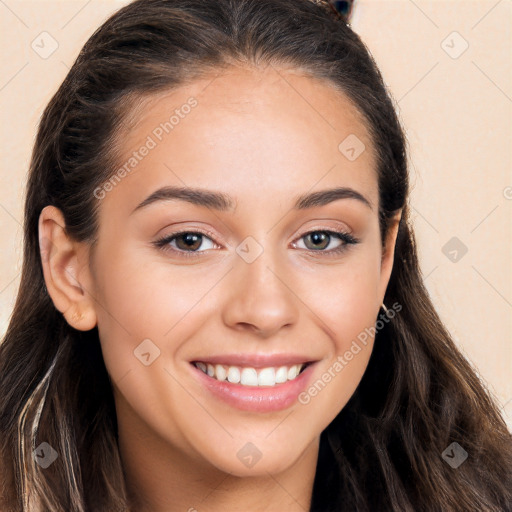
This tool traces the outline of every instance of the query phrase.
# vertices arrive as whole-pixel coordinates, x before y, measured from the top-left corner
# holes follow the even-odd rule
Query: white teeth
[[[221,381],[222,381],[226,380],[227,374],[227,373],[224,367],[223,366],[218,364],[218,365],[215,366],[215,370],[216,378]]]
[[[235,384],[239,383],[246,386],[252,386],[271,387],[296,378],[305,366],[305,363],[288,366],[262,368],[260,370],[250,367],[241,368],[236,366],[227,366],[220,364],[213,365],[209,363],[197,362],[194,364],[207,375],[220,381],[227,381]]]
[[[281,366],[277,371],[275,377],[276,384],[277,383],[283,383],[287,381],[288,377],[288,370],[286,366]]]
[[[291,366],[288,370],[288,375],[287,373],[288,380],[293,380],[298,374],[299,373],[299,369],[297,365],[293,365],[295,366]]]
[[[276,382],[275,379],[275,372],[274,368],[266,368],[261,370],[258,376],[258,385],[261,386],[274,386]]]
[[[236,367],[231,366],[228,371],[227,376],[228,381],[232,383],[239,383],[240,381],[240,370]]]
[[[255,369],[253,368],[244,368],[241,373],[241,377],[240,381],[241,385],[254,386],[258,385],[258,375]]]

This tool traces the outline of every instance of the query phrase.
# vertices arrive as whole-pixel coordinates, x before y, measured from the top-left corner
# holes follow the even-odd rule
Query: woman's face
[[[133,450],[156,451],[239,475],[274,473],[292,466],[347,403],[365,371],[374,341],[368,330],[375,325],[392,265],[392,250],[383,254],[379,231],[376,165],[367,129],[349,101],[328,85],[296,73],[268,66],[264,71],[232,69],[169,93],[161,94],[143,102],[133,124],[120,135],[121,156],[117,178],[94,192],[100,201],[98,241],[85,274],[81,274],[96,317],[105,363],[113,384],[121,439],[140,440]]]

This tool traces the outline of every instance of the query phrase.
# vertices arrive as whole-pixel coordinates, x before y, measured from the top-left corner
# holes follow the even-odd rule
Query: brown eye
[[[180,250],[188,250],[197,251],[201,245],[202,241],[203,235],[198,233],[190,233],[186,232],[174,237],[176,241],[176,247]],[[184,242],[180,245],[180,240]]]
[[[183,231],[170,234],[155,242],[154,243],[155,246],[163,250],[167,250],[179,255],[192,256],[195,252],[199,255],[205,250],[215,248],[216,245],[209,236],[200,232],[193,232]]]
[[[328,230],[316,230],[305,234],[299,238],[299,243],[295,243],[294,246],[298,248],[313,252],[317,252],[321,255],[335,255],[344,251],[350,245],[354,245],[359,243],[358,239],[348,233]],[[337,241],[338,243],[328,249],[332,241]],[[303,243],[304,247],[300,247]]]
[[[322,250],[326,248],[329,244],[331,237],[327,232],[323,231],[317,231],[303,236],[306,241],[305,245],[308,249],[315,250]],[[307,244],[308,240],[311,244],[311,247]]]

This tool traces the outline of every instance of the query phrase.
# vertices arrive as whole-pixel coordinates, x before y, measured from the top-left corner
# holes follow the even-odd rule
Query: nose
[[[248,263],[239,257],[235,263],[235,267],[229,274],[229,280],[226,284],[228,290],[226,299],[223,304],[222,317],[225,324],[232,329],[254,333],[263,338],[272,337],[285,327],[289,328],[297,322],[299,311],[299,299],[294,293],[290,273],[284,270],[283,265],[279,266],[269,251],[265,250],[253,263]]]

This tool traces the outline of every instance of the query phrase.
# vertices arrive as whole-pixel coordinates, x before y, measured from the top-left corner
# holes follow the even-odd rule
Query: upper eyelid
[[[353,235],[353,230],[345,222],[335,219],[316,219],[311,221],[320,224],[327,222],[332,222],[336,224],[336,226],[327,227],[325,226],[317,226],[309,227],[299,236],[303,236],[312,232],[321,231],[327,231],[344,233]],[[179,235],[185,233],[193,233],[198,232],[207,236],[218,237],[217,233],[212,231],[207,228],[191,225],[192,226],[182,228],[178,226],[174,229],[177,231],[172,232],[168,235],[161,236],[161,238]],[[171,231],[173,228],[170,227]]]
[[[199,234],[210,239],[214,244],[219,245],[214,238],[216,235],[205,230],[206,231],[196,228],[194,229],[184,229],[179,231],[173,232],[167,235],[164,235],[158,238],[155,243],[157,243],[160,241],[164,241],[174,239],[181,235],[191,233],[195,234]]]

